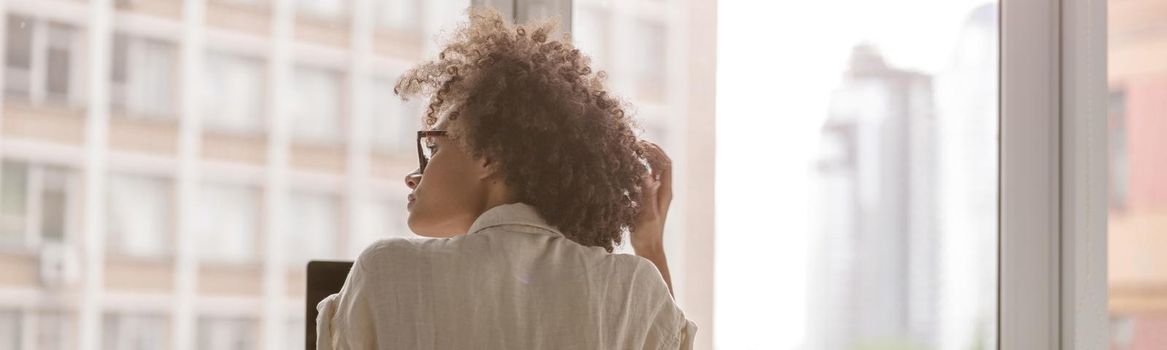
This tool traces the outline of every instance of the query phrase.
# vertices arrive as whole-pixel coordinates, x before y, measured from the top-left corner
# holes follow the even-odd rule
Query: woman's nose
[[[407,186],[411,189],[415,189],[420,181],[422,176],[420,172],[420,168],[413,171],[414,172],[408,173],[405,177],[405,182]]]

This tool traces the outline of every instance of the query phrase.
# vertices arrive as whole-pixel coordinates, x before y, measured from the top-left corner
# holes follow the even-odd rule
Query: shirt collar
[[[505,225],[519,225],[533,227],[542,229],[558,235],[563,235],[558,230],[544,220],[538,213],[535,207],[525,203],[518,202],[516,203],[502,204],[489,209],[482,213],[473,223],[467,234],[474,234],[483,230],[493,227]]]

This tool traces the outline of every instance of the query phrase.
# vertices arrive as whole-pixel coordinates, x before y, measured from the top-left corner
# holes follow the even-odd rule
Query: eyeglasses
[[[417,132],[417,148],[419,163],[419,174],[423,173],[430,159],[432,158],[436,144],[434,140],[435,137],[446,136],[448,131],[444,130],[423,130]]]

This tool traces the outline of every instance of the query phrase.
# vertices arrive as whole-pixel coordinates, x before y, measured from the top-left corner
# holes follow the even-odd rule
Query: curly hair
[[[590,68],[590,58],[573,46],[568,33],[557,40],[550,37],[557,25],[553,20],[513,26],[492,9],[472,8],[467,11],[469,19],[451,32],[437,58],[422,63],[407,71],[397,82],[394,92],[406,100],[410,97],[430,98],[424,117],[426,127],[433,127],[440,113],[447,113],[448,134],[476,158],[486,156],[498,162],[503,180],[519,201],[532,205],[543,218],[570,239],[582,245],[601,247],[610,252],[620,243],[624,232],[630,228],[638,212],[642,176],[648,172],[645,147],[638,139],[634,130],[637,126],[626,112],[627,103],[605,90],[606,73]]]

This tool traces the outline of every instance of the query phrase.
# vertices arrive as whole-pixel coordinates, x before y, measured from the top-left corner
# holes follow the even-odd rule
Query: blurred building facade
[[[376,238],[411,235],[405,223],[403,175],[416,167],[414,131],[419,128],[419,103],[402,103],[391,91],[400,72],[435,50],[432,38],[461,15],[470,0],[12,0],[0,3],[4,91],[0,105],[0,349],[283,349],[300,347],[304,338],[304,264],[311,259],[350,259]],[[646,136],[669,148],[678,170],[673,218],[685,218],[685,105],[687,61],[665,58],[688,50],[680,31],[685,12],[667,11],[661,3],[634,4],[576,1],[575,25],[584,50],[611,73],[613,86],[636,105]],[[668,249],[674,261],[684,261],[684,227],[670,223]],[[675,285],[685,283],[684,267],[673,270]]]
[[[814,196],[817,214],[810,261],[807,349],[987,349],[995,347],[996,261],[997,37],[996,4],[985,4],[971,11],[963,25],[948,67],[930,74],[889,66],[874,46],[863,44],[854,47],[847,72],[831,98],[829,115],[822,128],[818,160],[812,172],[818,187]]]
[[[812,255],[810,323],[809,349],[850,349],[877,346],[915,346],[929,349],[935,346],[937,268],[936,185],[936,142],[932,79],[925,75],[888,66],[874,46],[860,45],[853,50],[849,68],[840,86],[832,95],[830,112],[823,128],[820,159],[815,176],[821,184],[818,225]]]
[[[1108,70],[1110,91],[1108,124],[1109,160],[1108,270],[1111,324],[1111,350],[1167,349],[1167,282],[1167,241],[1163,238],[1167,231],[1167,139],[1167,48],[1167,32],[1163,31],[1167,18],[1167,3],[1151,0],[1111,0],[1108,5]]]

